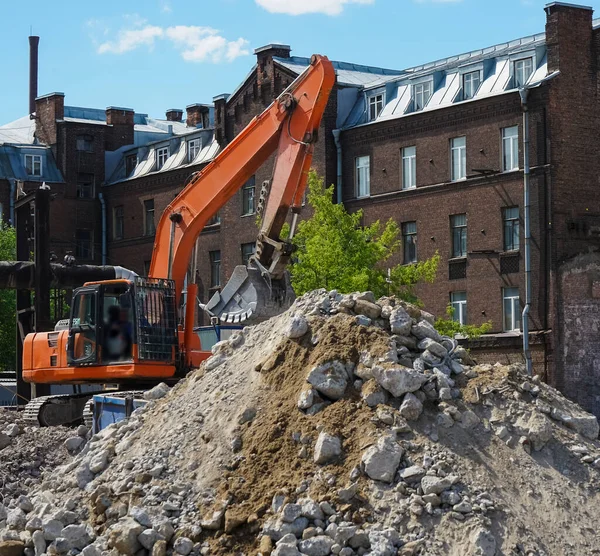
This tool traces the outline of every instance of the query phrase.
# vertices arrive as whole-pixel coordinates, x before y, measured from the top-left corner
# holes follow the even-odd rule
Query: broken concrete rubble
[[[538,380],[525,377],[520,366],[475,365],[467,351],[435,332],[432,316],[395,298],[375,299],[372,293],[346,295],[318,290],[299,298],[288,312],[215,346],[215,355],[198,370],[172,389],[161,387],[145,409],[93,436],[69,432],[58,443],[64,466],[19,491],[11,489],[0,507],[0,541],[20,542],[23,534],[32,555],[56,553],[70,544],[85,556],[108,554],[199,555],[263,554],[280,555],[384,555],[501,554],[519,544],[519,554],[587,553],[597,542],[597,532],[574,524],[593,522],[600,486],[597,421]],[[545,527],[537,516],[550,516],[554,522],[569,524],[559,535]],[[24,429],[0,454],[13,449],[29,432]],[[69,438],[70,454],[62,444]],[[577,491],[577,504],[569,497]]]

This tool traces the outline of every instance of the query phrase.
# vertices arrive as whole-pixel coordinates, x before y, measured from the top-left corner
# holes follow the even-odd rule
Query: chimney
[[[209,128],[209,114],[210,106],[205,104],[196,103],[186,106],[186,125],[189,127],[196,127]]]
[[[106,137],[106,150],[113,151],[123,146],[129,145],[134,143],[134,109],[110,106],[106,108],[106,122],[109,127]]]
[[[36,105],[35,101],[37,97],[38,87],[38,56],[39,36],[29,36],[30,53],[29,76],[29,114],[35,113]]]
[[[227,120],[227,101],[229,97],[229,94],[223,94],[213,97],[215,109],[215,120],[214,124],[216,140],[221,147],[224,147],[227,143],[227,128],[226,124]]]
[[[57,130],[56,121],[64,119],[64,93],[60,92],[55,92],[35,98],[34,111],[36,114],[36,130],[35,135],[42,144],[53,145],[57,143]]]
[[[290,58],[291,46],[282,44],[270,44],[257,48],[254,52],[257,58],[257,79],[258,93],[264,105],[267,106],[281,91],[283,87],[279,73],[275,68],[274,57],[283,58]]]
[[[166,111],[166,118],[168,121],[181,122],[182,122],[182,118],[183,112],[182,110],[178,109],[171,108]]]
[[[593,8],[569,4],[561,2],[553,2],[545,6],[546,18],[546,36],[548,71],[561,71],[561,80],[580,79],[582,74],[591,70],[593,59],[593,28],[592,24]]]

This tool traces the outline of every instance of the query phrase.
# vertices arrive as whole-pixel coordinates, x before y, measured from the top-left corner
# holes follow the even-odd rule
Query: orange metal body
[[[242,186],[275,151],[276,162],[261,233],[276,240],[292,206],[299,210],[313,154],[313,144],[335,80],[335,73],[332,65],[326,57],[314,55],[310,66],[260,115],[254,118],[245,129],[228,144],[209,165],[199,172],[163,212],[157,227],[149,278],[171,278],[175,283],[175,302],[179,305],[191,254],[196,240],[206,223]],[[129,363],[68,366],[66,352],[68,331],[28,334],[24,344],[23,376],[27,382],[42,383],[132,382],[148,379],[158,380],[173,377],[177,371],[174,365],[137,361],[137,346],[133,345],[133,358]],[[212,354],[201,350],[199,337],[193,330],[195,301],[187,304],[184,327],[179,332],[179,346],[186,368],[194,368]],[[188,284],[188,299],[196,300],[196,285]],[[75,338],[75,350],[83,350],[85,338]],[[108,284],[122,282],[115,280],[101,283]]]

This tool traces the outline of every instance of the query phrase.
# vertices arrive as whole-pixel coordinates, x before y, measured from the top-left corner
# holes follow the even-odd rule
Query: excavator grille
[[[170,280],[138,277],[135,282],[137,342],[138,346],[138,356],[140,360],[151,361],[174,362],[177,348],[177,338],[176,334],[177,326],[175,306],[175,293],[174,282]]]

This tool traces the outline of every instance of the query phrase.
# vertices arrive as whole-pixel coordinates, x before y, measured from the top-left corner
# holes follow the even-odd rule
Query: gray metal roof
[[[337,78],[338,85],[363,86],[381,83],[391,76],[397,76],[402,74],[402,71],[381,68],[372,66],[367,66],[343,62],[332,61]],[[298,74],[300,74],[310,63],[310,58],[293,56],[288,58],[275,57],[273,58],[276,63]]]
[[[47,182],[51,183],[64,182],[64,180],[61,173],[56,165],[51,149],[49,147],[34,145],[13,145],[5,144],[0,146],[0,178],[34,182]],[[42,166],[42,176],[31,176],[27,174],[25,167],[25,155],[29,154],[41,156]]]
[[[212,129],[203,130],[199,129],[183,135],[173,136],[134,148],[127,146],[113,152],[106,152],[106,172],[110,176],[105,185],[110,185],[131,179],[153,174],[157,174],[177,169],[208,163],[217,155],[220,150]],[[201,148],[192,161],[188,160],[188,148],[190,139],[201,139]],[[161,168],[157,170],[157,148],[169,147],[169,156]],[[126,172],[126,158],[131,155],[137,155],[138,162],[132,174],[127,177]]]

